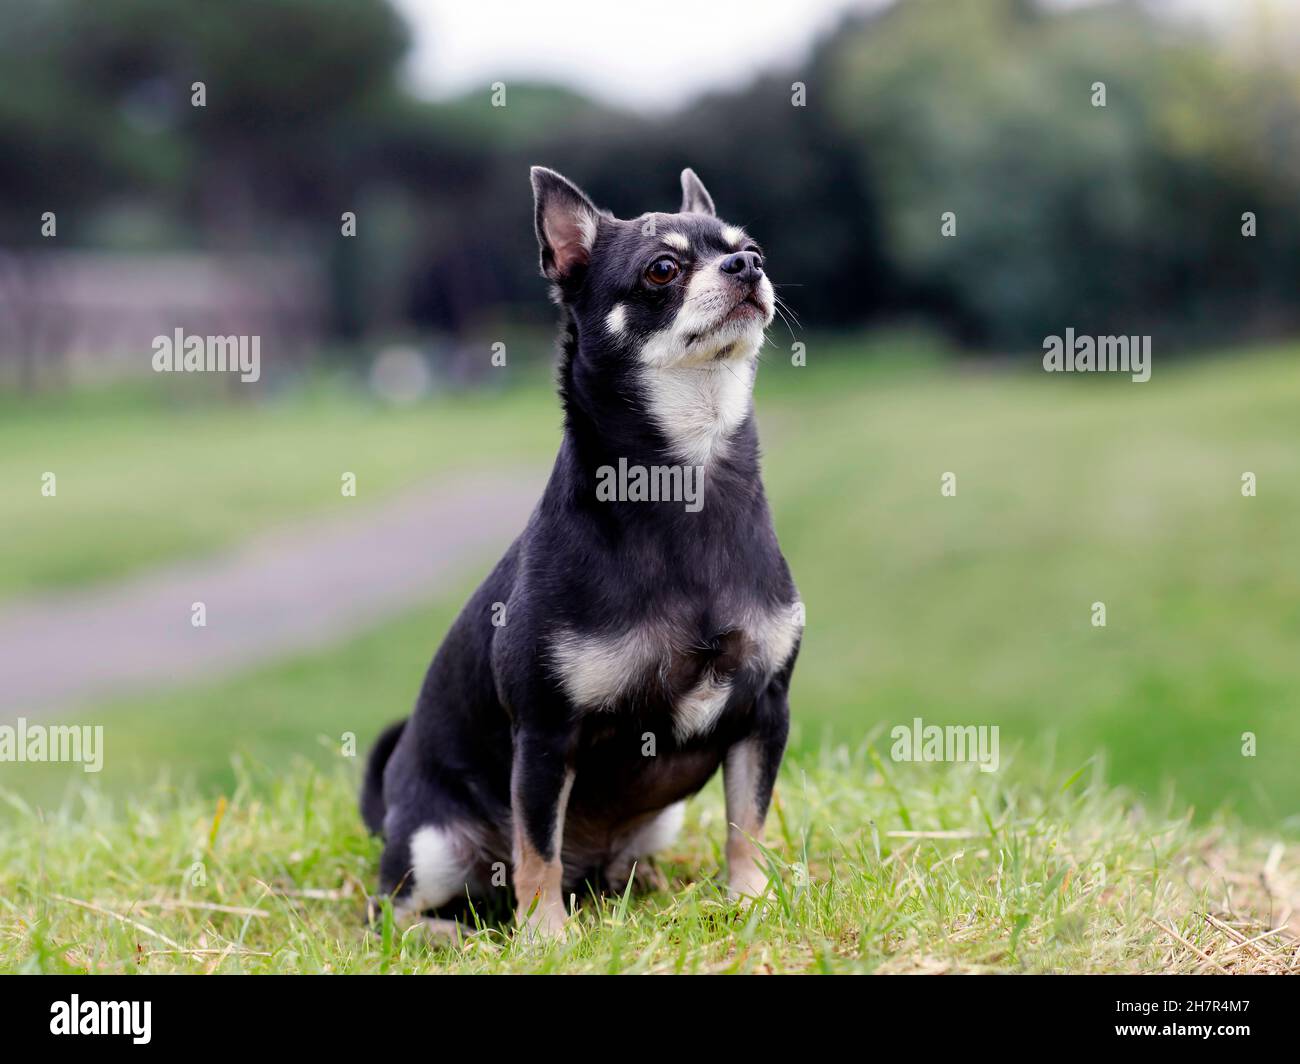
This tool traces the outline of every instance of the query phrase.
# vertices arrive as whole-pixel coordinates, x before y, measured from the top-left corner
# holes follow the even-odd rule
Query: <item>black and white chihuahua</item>
[[[413,715],[383,732],[371,754],[360,803],[367,826],[385,837],[379,880],[401,917],[433,915],[487,894],[511,866],[519,922],[542,934],[562,932],[568,891],[625,888],[633,874],[641,886],[662,885],[650,856],[673,840],[683,821],[684,802],[723,765],[728,826],[726,850],[731,896],[762,897],[769,886],[759,842],[788,733],[788,689],[801,637],[802,606],[777,540],[760,477],[751,390],[759,352],[776,303],[760,249],[748,235],[716,218],[712,198],[691,169],[683,170],[681,211],[617,220],[561,175],[537,166],[531,172],[542,270],[563,313],[560,390],[565,416],[563,439],[547,487],[526,528],[459,614],[426,674]],[[691,471],[703,475],[703,505],[685,506],[669,492],[605,491],[611,470]]]

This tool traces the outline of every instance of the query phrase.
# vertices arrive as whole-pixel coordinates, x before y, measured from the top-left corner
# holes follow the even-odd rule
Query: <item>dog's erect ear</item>
[[[715,216],[715,209],[713,201],[709,193],[693,170],[688,167],[681,172],[681,181],[683,196],[680,213],[698,213]]]
[[[557,172],[535,165],[531,170],[531,180],[535,198],[535,226],[540,248],[540,262],[543,275],[558,283],[570,276],[574,270],[587,264],[596,235],[599,211],[583,192]]]

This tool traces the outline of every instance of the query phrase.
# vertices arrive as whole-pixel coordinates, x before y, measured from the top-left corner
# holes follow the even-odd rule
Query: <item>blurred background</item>
[[[109,792],[171,780],[226,787],[232,758],[329,760],[407,711],[441,631],[527,514],[559,436],[550,379],[555,314],[537,274],[528,165],[558,168],[621,217],[677,207],[680,168],[694,166],[725,217],[756,235],[794,319],[774,325],[757,386],[769,493],[810,621],[795,688],[796,746],[874,741],[884,753],[899,722],[999,724],[1007,772],[1018,757],[1059,759],[1064,775],[1096,755],[1116,781],[1271,825],[1300,826],[1300,526],[1297,332],[1300,328],[1300,10],[1290,2],[836,1],[762,7],[725,0],[684,16],[592,3],[544,5],[363,0],[0,0],[0,690],[0,718],[104,724]],[[1065,332],[1152,336],[1152,381],[1043,374],[1042,340]],[[150,371],[155,335],[260,335],[261,380]],[[0,784],[34,801],[73,801],[87,777],[74,766],[0,766]],[[945,472],[957,474],[957,496],[939,494]]]

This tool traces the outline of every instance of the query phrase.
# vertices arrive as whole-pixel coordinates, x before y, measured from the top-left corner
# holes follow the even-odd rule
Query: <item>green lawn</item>
[[[537,946],[488,921],[457,944],[427,940],[419,927],[403,931],[382,911],[373,934],[365,929],[379,846],[357,822],[350,772],[303,767],[241,774],[228,802],[158,787],[113,810],[93,794],[63,814],[22,813],[11,830],[0,834],[0,970],[36,972],[975,972],[1295,972],[1296,939],[1274,931],[1281,885],[1296,883],[1296,860],[1226,824],[1197,827],[1166,805],[1139,807],[1090,767],[1014,762],[996,776],[966,769],[941,773],[881,763],[843,749],[786,762],[767,832],[774,896],[763,911],[746,910],[726,901],[717,881],[725,820],[717,781],[693,802],[682,838],[665,853],[670,890],[642,899],[612,897],[580,906],[565,943]]]
[[[375,499],[440,471],[473,469],[529,459],[554,449],[561,418],[540,387],[513,387],[498,392],[456,393],[412,406],[396,407],[358,397],[359,388],[322,380],[304,391],[252,401],[216,402],[175,385],[126,386],[106,392],[0,398],[0,544],[0,598],[114,578],[165,561],[213,552],[283,520],[313,515]],[[357,499],[343,498],[340,488],[345,471],[357,475]],[[53,471],[58,494],[42,496],[42,476]]]
[[[766,476],[782,541],[807,606],[808,624],[793,693],[795,725],[786,801],[804,802],[805,773],[818,798],[799,807],[815,881],[759,931],[734,920],[707,884],[625,913],[562,952],[523,956],[490,936],[454,963],[474,968],[775,967],[944,965],[1115,970],[1199,961],[1135,915],[1149,906],[1190,922],[1202,901],[1170,893],[1193,865],[1254,883],[1271,842],[1300,834],[1300,552],[1300,360],[1292,349],[1155,370],[1150,384],[881,361],[832,342],[809,345],[809,366],[794,369],[769,352],[760,381]],[[300,760],[323,772],[309,793],[305,767],[279,786],[239,782],[211,899],[276,910],[274,931],[258,938],[254,916],[239,941],[270,959],[226,958],[219,967],[373,969],[431,963],[413,943],[379,945],[353,934],[359,890],[333,909],[256,893],[248,878],[331,889],[373,882],[375,848],[361,836],[350,802],[354,762],[338,768],[344,733],[355,733],[361,751],[382,724],[406,713],[441,632],[492,560],[485,557],[456,594],[333,648],[211,683],[76,711],[76,722],[105,724],[107,768],[93,783],[75,767],[5,766],[0,782],[17,792],[6,817],[18,855],[43,844],[42,880],[0,884],[16,921],[7,933],[23,963],[119,965],[134,932],[102,932],[115,921],[49,901],[49,891],[124,904],[133,897],[181,897],[189,854],[202,854],[215,796],[236,794],[239,760],[277,772]],[[338,469],[361,466],[375,490],[468,462],[549,461],[557,418],[553,402],[536,389],[388,412],[330,392],[271,407],[202,409],[191,415],[149,406],[117,420],[29,415],[0,428],[0,469],[61,467],[58,518],[21,501],[13,549],[0,564],[0,588],[34,587],[118,573],[154,558],[211,549],[264,521],[333,504]],[[889,729],[912,721],[999,726],[1004,769],[991,778],[943,765],[893,765]],[[169,937],[237,938],[231,920],[181,908],[141,920]],[[956,848],[938,840],[863,851],[874,830],[987,829],[989,838]],[[1082,840],[1128,875],[1124,888],[1078,895],[1081,881],[1052,878],[1091,861]],[[1123,794],[1092,786],[1086,816],[1064,778],[1096,753]],[[717,833],[684,843],[675,868],[682,882],[716,857]],[[888,773],[822,753],[871,741]],[[48,462],[35,435],[54,421],[53,442],[78,461]],[[131,867],[94,882],[92,863],[117,852]],[[781,860],[799,863],[803,836],[787,825]],[[716,795],[696,804],[693,815],[717,826]],[[989,896],[981,888],[995,872],[1016,890]],[[1241,496],[1242,472],[1257,474],[1258,497]],[[957,496],[940,495],[942,473],[957,474]],[[1107,627],[1090,624],[1093,602],[1106,603]],[[40,830],[26,802],[54,809]],[[1213,925],[1178,925],[1199,943]],[[1255,735],[1256,756],[1242,756],[1243,733]],[[1072,857],[1053,860],[1050,839]],[[321,926],[326,946],[306,941]]]
[[[882,381],[774,409],[765,465],[781,537],[808,607],[808,631],[796,679],[799,713],[851,740],[877,724],[911,720],[999,724],[1004,743],[1058,735],[1072,757],[1104,748],[1116,778],[1148,791],[1170,778],[1201,811],[1226,805],[1263,824],[1300,824],[1300,622],[1300,361],[1291,351],[1157,371],[1149,384],[980,373]],[[1242,497],[1240,477],[1246,470],[1258,475],[1258,496]],[[940,475],[957,473],[957,496],[941,497]],[[1107,627],[1091,625],[1091,603],[1105,602]],[[1257,756],[1242,757],[1242,734],[1256,735]]]

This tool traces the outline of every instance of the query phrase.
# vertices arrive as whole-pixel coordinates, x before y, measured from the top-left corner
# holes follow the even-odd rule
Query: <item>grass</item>
[[[93,780],[71,766],[4,766],[0,784],[14,795],[0,821],[0,911],[8,913],[0,966],[256,970],[841,970],[1273,970],[1288,965],[1281,935],[1229,953],[1234,931],[1253,937],[1292,919],[1300,803],[1300,554],[1300,457],[1293,414],[1300,402],[1300,363],[1293,348],[1163,368],[1146,385],[1006,372],[986,366],[938,370],[926,359],[862,358],[858,342],[810,342],[807,368],[794,369],[773,352],[759,377],[766,478],[779,532],[809,614],[792,700],[796,726],[772,843],[786,886],[757,924],[727,905],[706,875],[717,867],[721,819],[716,783],[692,807],[692,822],[671,860],[676,891],[647,901],[584,908],[577,941],[538,952],[488,930],[457,951],[360,933],[364,888],[373,883],[377,848],[361,834],[339,745],[353,732],[359,746],[410,706],[432,649],[482,570],[468,567],[458,592],[333,647],[213,681],[69,711],[71,721],[105,724],[106,770]],[[0,482],[25,484],[63,436],[76,486],[44,510],[36,490],[5,513],[0,593],[117,576],[155,560],[215,550],[269,521],[333,506],[339,468],[363,467],[361,502],[441,469],[549,459],[557,424],[553,400],[537,389],[387,411],[328,389],[266,407],[199,409],[190,413],[148,402],[124,410],[30,409],[0,423]],[[872,741],[887,755],[889,729],[921,716],[926,723],[998,725],[1005,767],[991,777],[953,766],[906,766],[825,752]],[[55,895],[128,916],[196,954],[146,954],[161,941]],[[1107,768],[1066,785],[1074,768],[1101,751]],[[256,917],[191,907],[190,902],[267,911]],[[940,474],[957,473],[957,496],[940,495]],[[1258,496],[1241,496],[1242,472],[1257,474]],[[965,832],[961,837],[903,837],[891,831]],[[195,861],[207,870],[202,889],[185,878]],[[1095,601],[1107,604],[1106,627],[1090,624]],[[220,796],[231,802],[208,845]]]
[[[769,823],[768,844],[775,889],[765,910],[749,910],[725,901],[717,877],[725,820],[717,781],[692,803],[684,834],[665,856],[671,890],[638,899],[614,896],[580,904],[568,942],[540,946],[484,920],[458,944],[427,938],[421,929],[397,929],[382,904],[373,934],[365,926],[379,845],[358,826],[351,766],[322,770],[300,763],[289,772],[240,770],[229,802],[160,786],[119,803],[88,787],[57,810],[37,812],[11,796],[20,820],[0,840],[0,969],[30,972],[456,972],[1269,972],[1300,971],[1300,938],[1276,927],[1300,901],[1300,868],[1277,847],[1220,822],[1198,827],[1166,804],[1146,805],[1107,783],[1096,763],[1067,773],[1040,750],[997,773],[888,765],[870,750],[840,747],[786,763]]]
[[[1256,823],[1300,828],[1300,776],[1292,770],[1300,736],[1300,556],[1293,547],[1300,518],[1300,450],[1295,411],[1300,405],[1300,360],[1293,349],[1156,370],[1148,385],[989,371],[834,379],[813,374],[819,350],[810,346],[808,370],[778,370],[764,404],[765,473],[781,539],[808,610],[808,630],[796,678],[797,712],[850,741],[877,721],[998,724],[1005,742],[1028,742],[1044,731],[1059,732],[1071,757],[1106,749],[1116,779],[1150,794],[1174,778],[1183,797],[1204,813],[1227,806]],[[1247,470],[1258,476],[1258,496],[1242,497],[1240,477]],[[957,473],[957,496],[940,496],[940,476]],[[1092,626],[1092,603],[1106,604],[1106,627]],[[1256,736],[1256,756],[1243,756],[1243,734]]]
[[[218,402],[172,387],[127,385],[114,390],[0,399],[0,488],[6,503],[0,511],[0,599],[114,579],[170,560],[210,554],[286,519],[319,515],[380,498],[443,471],[464,472],[523,461],[554,448],[560,417],[540,387],[512,388],[494,392],[454,393],[409,406],[392,406],[361,396],[358,387],[323,379],[304,390],[252,400]],[[346,471],[356,474],[357,497],[343,498],[340,479]],[[58,494],[42,496],[42,476],[53,471]]]

